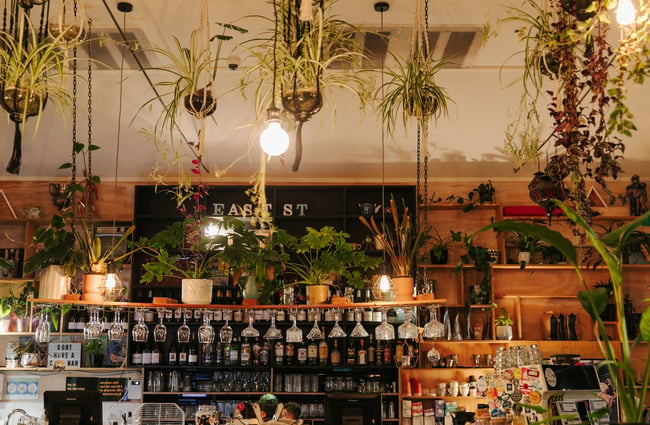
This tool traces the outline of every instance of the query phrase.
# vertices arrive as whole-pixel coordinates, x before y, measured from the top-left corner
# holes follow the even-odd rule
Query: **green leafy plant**
[[[84,352],[90,354],[96,355],[100,355],[105,354],[105,347],[102,339],[94,339],[90,340],[86,340],[84,344]]]
[[[360,216],[359,219],[365,227],[369,229],[381,242],[386,253],[388,254],[395,277],[400,277],[411,276],[413,264],[416,262],[419,251],[426,245],[428,229],[421,229],[416,226],[413,219],[409,213],[409,208],[403,205],[401,217],[395,201],[391,197],[390,204],[390,210],[392,223],[382,222],[379,226],[372,216],[369,222],[366,217]]]
[[[76,272],[77,266],[75,259],[75,234],[67,228],[68,226],[65,215],[54,214],[52,217],[48,226],[38,229],[34,234],[32,238],[32,243],[44,246],[24,262],[24,273],[31,273],[39,269],[43,269],[51,265],[58,265],[63,266],[67,276],[72,276]]]
[[[130,237],[135,229],[135,225],[131,225],[119,238],[115,240],[110,248],[104,251],[101,248],[101,242],[95,231],[95,227],[89,222],[82,220],[77,225],[78,230],[75,234],[78,244],[78,251],[80,254],[81,264],[84,270],[94,273],[106,273],[108,263],[118,263],[132,255],[134,251],[141,249],[139,246],[135,248],[117,256],[113,256],[117,249],[123,244],[128,243]]]
[[[501,307],[498,314],[495,319],[495,325],[498,326],[511,326],[514,322],[512,318],[511,317],[510,313],[505,307]]]
[[[431,250],[430,250],[432,257],[438,258],[442,257],[444,253],[454,248],[462,246],[462,232],[458,232],[450,230],[448,235],[442,236],[438,231],[437,227],[433,226],[433,234],[429,235]]]
[[[7,286],[8,295],[0,298],[0,317],[3,317],[9,314],[11,314],[19,318],[27,316],[29,299],[35,295],[36,291],[33,281],[27,281],[21,285],[22,289],[20,293],[16,294],[14,290],[11,286]]]
[[[349,234],[336,230],[330,226],[323,226],[320,230],[307,226],[304,236],[296,237],[279,228],[276,235],[277,246],[283,258],[282,263],[284,270],[297,276],[299,280],[295,283],[310,284],[323,284],[330,281],[337,276],[344,278],[347,283],[356,288],[362,288],[364,284],[362,272],[377,267],[381,259],[368,256],[355,245],[349,242]]]
[[[644,341],[650,341],[650,306],[641,315],[640,332],[637,336],[629,336],[626,318],[624,313],[623,258],[623,246],[632,233],[640,226],[650,225],[650,212],[604,235],[598,235],[590,225],[573,209],[561,202],[557,201],[558,205],[569,220],[575,224],[584,234],[587,242],[602,258],[603,263],[607,268],[612,285],[613,301],[618,312],[617,331],[619,341],[610,339],[601,315],[607,306],[609,298],[608,289],[600,286],[593,288],[586,282],[576,250],[571,241],[558,232],[541,225],[509,220],[497,221],[477,231],[496,230],[503,233],[515,231],[532,235],[555,247],[560,250],[574,270],[584,289],[578,292],[577,296],[583,308],[590,316],[594,324],[594,330],[604,358],[599,366],[608,368],[622,410],[627,422],[642,422],[645,402],[650,373],[650,356],[646,359],[643,367],[640,371],[641,381],[639,386],[636,381],[636,373],[632,360],[632,350]],[[620,346],[620,358],[617,354],[617,345]]]

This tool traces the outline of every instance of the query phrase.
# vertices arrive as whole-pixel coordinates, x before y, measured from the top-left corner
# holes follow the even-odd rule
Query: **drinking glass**
[[[324,336],[318,325],[318,315],[314,313],[314,324],[307,335],[307,339],[312,340],[319,340],[324,339]]]
[[[438,311],[439,305],[429,305],[430,315],[430,320],[425,324],[424,329],[424,338],[429,339],[439,340],[445,338],[445,327],[443,323],[438,320]]]
[[[89,317],[88,322],[84,325],[83,334],[85,340],[96,340],[101,338],[102,329],[102,325],[99,318],[99,307],[88,307]]]
[[[380,308],[382,319],[382,323],[375,328],[375,336],[377,340],[395,340],[395,330],[393,326],[387,322],[387,308]]]
[[[277,328],[275,323],[276,321],[276,314],[274,311],[271,315],[271,324],[267,331],[265,333],[263,338],[269,340],[273,340],[282,339],[282,335],[281,330]]]
[[[215,329],[211,326],[209,318],[207,314],[203,314],[203,323],[199,328],[197,332],[198,339],[199,343],[213,343],[215,336]]]
[[[177,330],[177,339],[179,343],[189,343],[191,335],[191,330],[187,324],[186,322],[187,320],[187,315],[183,315],[183,323]]]
[[[50,339],[50,329],[49,318],[47,313],[41,313],[38,325],[35,331],[35,341],[38,343],[48,343]]]
[[[241,337],[244,337],[255,338],[260,336],[260,331],[253,327],[254,317],[255,313],[251,311],[250,310],[248,314],[249,322],[248,326],[241,331]]]
[[[303,341],[303,332],[301,328],[297,327],[296,320],[296,311],[292,315],[293,324],[290,328],[286,330],[286,342],[299,343]]]
[[[365,338],[369,336],[368,332],[365,329],[362,324],[362,310],[357,307],[354,311],[354,315],[356,320],[356,324],[354,328],[350,334],[350,337],[355,338]]]
[[[166,341],[167,333],[167,329],[165,325],[163,323],[163,319],[165,315],[163,310],[161,310],[158,315],[159,317],[159,322],[154,328],[154,341],[157,342],[164,342]]]
[[[144,322],[144,315],[142,310],[139,316],[138,322],[134,326],[132,330],[132,338],[134,342],[146,342],[148,339],[149,331],[148,327]]]
[[[124,325],[122,321],[120,309],[118,308],[114,310],[114,316],[113,321],[109,327],[107,331],[108,336],[109,340],[117,341],[121,341],[123,337],[124,333]]]
[[[418,339],[418,333],[419,329],[416,325],[411,322],[411,318],[412,310],[406,310],[404,316],[404,323],[398,327],[398,337],[404,339]]]
[[[348,334],[340,327],[339,322],[340,310],[338,309],[334,309],[335,322],[334,326],[327,337],[332,338],[345,338]]]
[[[231,327],[230,327],[227,318],[225,322],[225,323],[220,330],[219,334],[219,338],[221,343],[230,343],[232,340],[233,335],[233,331]]]

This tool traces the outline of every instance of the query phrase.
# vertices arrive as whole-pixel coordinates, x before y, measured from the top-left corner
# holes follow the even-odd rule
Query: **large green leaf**
[[[606,308],[609,297],[608,290],[603,287],[599,287],[592,290],[586,291],[578,291],[578,298],[582,307],[590,316],[593,320],[597,320],[602,313]]]

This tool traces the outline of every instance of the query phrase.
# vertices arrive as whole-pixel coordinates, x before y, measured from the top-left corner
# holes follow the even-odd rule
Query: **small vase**
[[[508,325],[509,326],[496,326],[495,331],[496,335],[495,336],[497,340],[510,340],[514,337],[513,336],[512,326]]]

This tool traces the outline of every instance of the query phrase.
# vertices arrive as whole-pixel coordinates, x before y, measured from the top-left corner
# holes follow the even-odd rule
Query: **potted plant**
[[[501,307],[498,315],[495,319],[495,335],[496,339],[501,340],[511,340],[513,337],[513,333],[512,328],[513,320],[510,315],[510,312],[503,307]]]
[[[91,340],[86,340],[83,346],[84,353],[87,353],[88,365],[91,367],[101,367],[104,365],[104,361],[106,350],[102,339],[89,339]]]
[[[394,199],[390,199],[390,211],[393,223],[387,223],[383,221],[379,226],[372,216],[369,222],[366,217],[360,216],[360,220],[374,235],[381,243],[390,260],[393,272],[393,281],[397,288],[396,300],[401,301],[412,299],[413,289],[413,267],[421,248],[425,247],[427,236],[427,229],[421,229],[417,227],[409,213],[408,207],[404,206],[401,217]],[[403,284],[402,290],[398,287]]]
[[[27,281],[21,285],[23,290],[17,295],[11,285],[7,286],[8,295],[0,298],[0,317],[10,315],[11,320],[15,323],[15,328],[16,332],[23,332],[27,331],[29,318],[28,317],[29,298],[33,297],[36,290],[33,281]]]
[[[62,109],[70,104],[70,94],[65,78],[68,73],[66,64],[74,58],[66,53],[80,42],[65,42],[62,34],[52,38],[43,36],[32,24],[26,12],[16,7],[16,14],[13,18],[16,25],[16,33],[0,31],[0,43],[3,47],[0,51],[0,65],[2,69],[2,75],[0,83],[0,104],[9,114],[16,127],[12,157],[7,167],[8,173],[19,174],[21,164],[21,131],[28,117],[38,116],[35,129],[39,129],[40,115],[48,100],[55,103]]]
[[[274,240],[272,230],[265,231],[254,228],[243,221],[233,217],[224,217],[223,227],[228,229],[227,235],[222,235],[215,237],[215,247],[222,251],[220,260],[226,263],[235,283],[242,288],[243,296],[246,303],[254,303],[258,301],[267,305],[277,288],[274,280],[276,268],[280,265],[280,256],[278,251],[274,249]]]
[[[646,358],[644,366],[635,370],[632,359],[632,350],[641,343],[650,341],[650,307],[642,312],[640,324],[640,333],[636,336],[629,335],[626,318],[624,312],[623,247],[630,235],[640,226],[650,225],[650,213],[645,214],[605,235],[599,236],[589,224],[572,208],[561,202],[555,201],[566,216],[584,235],[590,247],[597,251],[607,269],[612,286],[613,298],[617,313],[617,340],[612,340],[608,334],[601,315],[606,308],[609,296],[609,288],[601,286],[591,288],[585,280],[576,250],[571,241],[558,232],[541,225],[505,220],[493,223],[479,230],[481,232],[486,230],[513,231],[530,234],[559,249],[573,268],[584,289],[577,294],[579,302],[594,322],[594,329],[601,348],[604,361],[598,366],[608,368],[625,421],[631,423],[642,422],[648,383],[650,379],[650,357]],[[640,371],[641,384],[637,385],[636,371]],[[616,346],[620,347],[620,357],[617,354]]]
[[[433,230],[434,234],[430,236],[431,245],[430,254],[431,264],[447,264],[450,250],[462,241],[462,232],[456,232],[452,230],[449,231],[449,235],[443,237],[434,225]]]
[[[334,88],[342,88],[350,91],[365,105],[371,97],[368,81],[361,67],[365,56],[355,48],[355,27],[330,13],[337,0],[316,3],[310,8],[298,7],[296,2],[289,0],[269,0],[278,14],[275,20],[265,16],[260,18],[268,21],[272,30],[267,31],[267,36],[255,39],[244,45],[251,58],[252,65],[244,71],[241,81],[241,89],[251,86],[255,88],[255,104],[258,117],[266,119],[268,106],[275,104],[272,91],[274,84],[280,87],[282,106],[297,121],[295,158],[291,169],[298,171],[302,156],[302,141],[301,132],[303,124],[321,109],[326,95],[331,104],[335,97],[327,92]]]
[[[526,233],[514,232],[507,240],[508,246],[518,250],[517,257],[517,263],[523,268],[526,264],[530,264],[536,253],[541,247],[541,241],[537,237]]]
[[[297,237],[279,228],[276,234],[277,241],[276,245],[282,257],[282,265],[285,272],[295,275],[298,279],[296,283],[307,285],[307,302],[311,304],[319,304],[326,302],[329,287],[337,277],[343,278],[347,285],[357,288],[362,288],[364,284],[362,272],[377,267],[380,262],[380,258],[373,258],[367,255],[355,245],[349,242],[349,234],[336,230],[330,226],[323,226],[320,230],[308,226],[304,235]]]
[[[26,274],[41,270],[39,281],[39,297],[46,299],[59,299],[69,291],[69,281],[76,272],[77,266],[75,259],[75,234],[68,227],[67,221],[68,217],[64,214],[54,214],[47,227],[38,229],[32,237],[32,243],[43,247],[25,261],[23,269]]]

